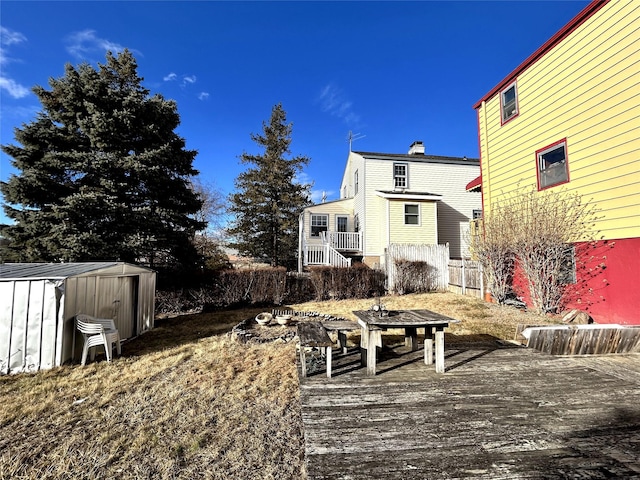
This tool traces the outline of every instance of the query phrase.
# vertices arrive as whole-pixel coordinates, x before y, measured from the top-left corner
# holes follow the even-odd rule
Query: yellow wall
[[[432,201],[424,201],[390,200],[388,204],[389,208],[389,224],[390,228],[389,232],[390,240],[388,244],[396,243],[411,244],[437,244],[436,202]],[[404,225],[404,204],[419,204],[420,217],[420,221],[419,225]]]
[[[537,189],[536,151],[566,137],[570,182],[550,189],[578,193],[595,204],[602,219],[594,228],[606,239],[640,237],[640,2],[636,0],[611,1],[546,54],[517,77],[519,115],[502,126],[500,116],[500,92],[478,107],[484,207],[486,213],[502,196],[511,194],[520,189]]]

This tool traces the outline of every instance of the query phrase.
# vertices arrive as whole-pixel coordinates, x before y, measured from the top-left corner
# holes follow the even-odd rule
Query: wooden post
[[[409,347],[412,351],[416,351],[418,348],[417,327],[405,327],[405,346]]]
[[[300,355],[301,369],[301,373],[302,377],[306,377],[307,375],[306,361],[305,348],[307,348],[301,345],[300,346],[300,352],[299,350]]]
[[[444,373],[445,369],[444,360],[444,326],[436,326],[435,341],[436,373]]]
[[[376,330],[369,330],[368,333],[367,363],[367,375],[376,375],[376,352],[377,354],[376,345]]]
[[[332,374],[332,348],[333,347],[329,346],[325,348],[326,362],[327,378],[331,378]]]
[[[342,349],[342,354],[347,354],[347,339],[345,331],[340,331],[339,329],[338,334],[338,347]]]
[[[368,332],[366,328],[362,326],[361,331],[361,344],[360,348],[361,358],[361,366],[367,366],[367,356],[368,342],[367,344],[368,338]]]
[[[428,326],[425,328],[424,351],[425,356],[424,360],[426,365],[433,365],[433,336],[432,327]]]
[[[461,261],[461,270],[462,274],[461,283],[462,295],[466,295],[466,283],[465,266],[465,262],[463,258]]]

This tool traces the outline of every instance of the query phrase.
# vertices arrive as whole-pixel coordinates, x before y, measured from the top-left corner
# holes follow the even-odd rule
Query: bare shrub
[[[367,298],[372,296],[379,295],[384,292],[384,285],[385,277],[382,271],[371,269],[363,265],[357,265],[353,267],[316,267],[311,270],[310,280],[315,290],[315,297],[317,301],[330,299],[337,300],[351,298]]]
[[[488,288],[495,301],[499,303],[504,303],[510,293],[515,263],[514,241],[512,227],[510,219],[503,208],[498,207],[483,220],[484,232],[474,237],[471,243],[471,250],[473,255],[481,264],[485,273]]]
[[[560,311],[564,303],[571,299],[566,296],[568,284],[576,283],[575,272],[587,263],[592,263],[594,258],[588,258],[582,245],[575,246],[574,242],[592,242],[597,234],[594,228],[597,217],[595,208],[580,195],[563,191],[551,191],[539,192],[532,190],[523,192],[519,190],[517,194],[513,194],[494,206],[484,220],[484,235],[479,236],[473,246],[473,251],[483,266],[487,275],[489,287],[496,300],[502,301],[509,291],[516,260],[525,278],[533,309],[541,313]]]
[[[286,279],[286,286],[285,303],[289,304],[298,303],[302,303],[314,298],[315,291],[311,282],[310,275],[307,273],[288,272]]]
[[[571,242],[593,240],[596,234],[594,230],[596,215],[594,207],[577,194],[555,191],[546,192],[542,195],[530,191],[512,198],[510,203],[513,210],[518,213],[517,220],[513,223],[516,241],[515,247],[518,260],[526,278],[533,308],[539,312],[556,312],[561,309],[566,285],[576,281],[572,278],[568,278],[567,273],[575,276],[575,264],[583,264],[586,260],[581,250],[575,250]]]
[[[243,303],[251,304],[262,303],[268,303],[279,304],[283,301],[286,290],[286,270],[283,268],[269,268],[265,269],[256,269],[228,270],[221,272],[217,279],[216,286],[222,298],[224,305],[233,305]]]
[[[396,293],[402,295],[412,293],[422,293],[430,291],[433,283],[433,274],[434,269],[428,262],[422,261],[414,261],[403,259],[395,259],[395,274],[394,285]]]
[[[314,298],[325,299],[367,298],[384,294],[385,275],[382,271],[369,269],[365,266],[355,266],[351,268],[317,267],[309,274],[295,274],[287,273],[284,268],[278,268],[227,270],[219,272],[212,283],[195,288],[158,289],[156,296],[156,313],[171,314],[206,311],[218,308],[241,305],[276,305],[305,302]]]

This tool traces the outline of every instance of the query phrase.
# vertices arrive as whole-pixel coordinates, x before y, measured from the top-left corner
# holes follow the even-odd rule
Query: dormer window
[[[405,163],[396,163],[393,165],[394,177],[394,188],[399,189],[406,189],[408,186],[408,165]]]
[[[517,116],[519,112],[518,108],[517,87],[515,80],[514,82],[501,92],[501,119],[503,124]]]

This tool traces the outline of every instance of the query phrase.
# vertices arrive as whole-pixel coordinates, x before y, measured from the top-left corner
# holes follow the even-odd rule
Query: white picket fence
[[[386,251],[386,256],[385,260],[388,290],[394,292],[397,269],[396,264],[397,260],[420,261],[428,263],[432,268],[429,277],[430,281],[429,290],[438,291],[447,291],[449,283],[449,271],[448,267],[449,259],[449,245],[440,245],[390,244]]]

